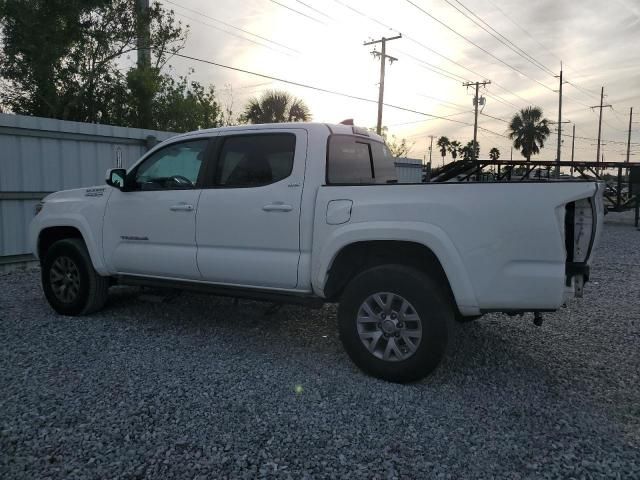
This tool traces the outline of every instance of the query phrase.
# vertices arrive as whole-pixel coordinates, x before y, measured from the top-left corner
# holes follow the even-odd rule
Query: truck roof
[[[315,131],[328,129],[330,133],[352,135],[352,134],[365,135],[374,140],[384,142],[383,138],[374,132],[362,127],[340,124],[336,124],[313,122],[289,122],[285,123],[249,124],[214,128],[206,129],[183,133],[170,138],[170,140],[174,141],[180,138],[196,135],[208,134],[220,132],[225,132],[241,130],[283,129],[298,128],[303,128],[309,131]]]

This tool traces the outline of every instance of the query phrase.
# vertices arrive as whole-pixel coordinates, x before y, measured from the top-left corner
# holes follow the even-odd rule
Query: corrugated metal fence
[[[95,124],[91,124],[8,114],[0,114],[0,265],[32,260],[28,247],[27,237],[29,223],[33,216],[36,203],[49,193],[66,189],[103,184],[106,169],[116,167],[129,167],[151,146],[176,134],[175,133]]]

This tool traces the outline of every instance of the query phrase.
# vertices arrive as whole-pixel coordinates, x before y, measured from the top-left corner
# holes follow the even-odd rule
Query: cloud
[[[389,43],[389,52],[400,60],[387,68],[385,98],[387,102],[438,115],[446,115],[456,112],[450,105],[427,99],[424,95],[435,97],[464,106],[471,106],[471,94],[461,85],[463,80],[491,80],[485,113],[508,120],[518,108],[533,104],[543,108],[547,117],[557,120],[558,80],[490,35],[443,1],[412,0],[492,55],[488,54],[426,16],[404,1],[352,0],[347,3],[367,16],[362,16],[334,1],[308,0],[309,5],[328,14],[333,20],[326,19],[326,25],[311,21],[271,2],[254,0],[245,2],[230,1],[184,0],[186,6],[303,52],[291,57],[190,20],[192,32],[184,53],[238,67],[373,99],[377,98],[378,63],[361,43],[369,38],[389,34],[388,26],[401,31],[405,38]],[[640,109],[640,44],[640,8],[633,0],[583,0],[579,2],[562,0],[460,0],[464,5],[537,61],[554,72],[559,70],[560,58],[565,62],[564,76],[572,83],[564,86],[563,112],[587,135],[596,136],[597,118],[588,107],[599,102],[600,87],[604,84],[608,99],[619,112],[626,112],[633,103]],[[262,88],[284,88],[301,97],[310,105],[315,121],[335,121],[351,117],[364,126],[375,125],[376,105],[276,83]],[[444,135],[466,141],[472,137],[472,127],[441,120],[417,123],[406,123],[421,119],[419,115],[385,108],[383,124],[401,124],[391,129],[391,133],[419,138],[413,150],[421,157],[426,151],[426,135]],[[197,80],[223,87],[228,82],[237,87],[261,82],[259,78],[187,61],[175,61],[176,69],[195,67]],[[604,112],[605,120],[616,128],[603,124],[603,138],[619,141],[627,140],[620,120],[609,112]],[[483,148],[495,145],[505,152],[509,150],[509,140],[481,132],[480,139]],[[239,111],[248,97],[261,93],[258,88],[234,90],[235,107]],[[482,116],[480,125],[498,132],[504,132],[505,123]],[[410,57],[418,58],[453,74],[455,80],[436,73]],[[575,141],[585,156],[596,156],[594,142]],[[545,148],[540,158],[554,159],[556,148]],[[462,114],[451,119],[473,123],[473,114]],[[564,142],[563,151],[570,147],[570,142]]]

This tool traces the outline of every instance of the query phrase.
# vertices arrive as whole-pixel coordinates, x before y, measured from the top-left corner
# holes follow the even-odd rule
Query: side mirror
[[[126,170],[122,168],[115,168],[107,170],[106,176],[106,184],[113,187],[118,189],[123,190],[124,186],[125,186]]]

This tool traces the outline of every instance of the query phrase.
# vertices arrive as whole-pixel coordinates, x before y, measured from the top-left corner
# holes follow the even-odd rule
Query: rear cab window
[[[365,136],[353,135],[334,134],[329,137],[327,155],[327,184],[380,184],[397,183],[397,179],[393,157],[384,143],[372,139]]]

